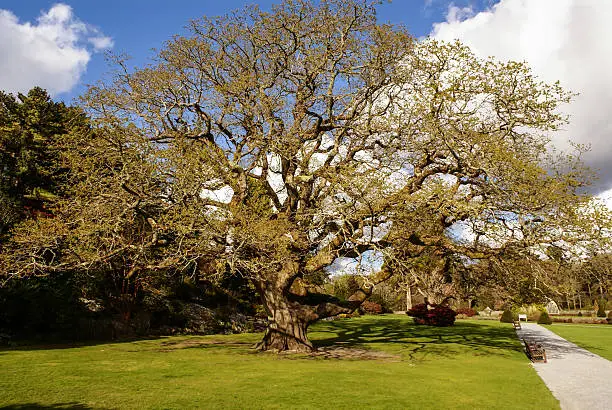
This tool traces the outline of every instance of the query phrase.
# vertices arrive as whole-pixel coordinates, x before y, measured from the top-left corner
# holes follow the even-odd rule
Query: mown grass
[[[530,365],[510,325],[493,322],[462,321],[450,328],[435,328],[413,325],[409,318],[397,314],[326,322],[313,326],[310,336],[317,346],[327,349],[341,347],[350,352],[354,349],[389,354],[374,360],[348,359],[256,353],[250,347],[262,336],[258,334],[194,337],[174,337],[119,343],[76,346],[43,346],[0,351],[0,407],[13,409],[34,408],[157,408],[172,409],[195,408],[374,408],[421,409],[427,408],[478,409],[543,409],[558,408],[558,404]]]
[[[560,336],[574,343],[579,346],[584,348],[609,360],[612,360],[612,325],[570,324],[566,324],[557,323],[546,327]]]

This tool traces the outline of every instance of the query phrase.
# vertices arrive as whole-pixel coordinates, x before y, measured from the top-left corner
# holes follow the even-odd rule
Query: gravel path
[[[559,401],[562,409],[593,410],[599,409],[612,410],[612,362],[586,350],[566,340],[547,329],[534,323],[527,323],[521,322],[522,329],[517,331],[517,336],[521,339],[538,341],[542,344],[546,351],[548,363],[533,363],[535,369],[544,382]]]

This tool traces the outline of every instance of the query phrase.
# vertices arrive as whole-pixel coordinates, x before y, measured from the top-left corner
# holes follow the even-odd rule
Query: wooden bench
[[[529,342],[524,339],[523,338],[523,342],[526,348],[526,352],[528,356],[532,362],[540,362],[547,363],[546,353],[544,347],[540,343],[536,342]]]
[[[521,330],[521,325],[519,321],[513,321],[512,323],[515,330]]]

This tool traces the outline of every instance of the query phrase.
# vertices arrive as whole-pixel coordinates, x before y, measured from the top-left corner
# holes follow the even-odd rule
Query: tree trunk
[[[303,352],[310,352],[316,350],[307,337],[307,330],[309,325],[317,318],[309,307],[289,300],[287,292],[277,288],[266,287],[261,290],[262,301],[268,314],[268,327],[263,338],[255,347],[260,350],[282,352],[280,351]]]
[[[591,300],[593,300],[592,295],[591,287],[590,283],[587,283],[588,286],[589,300],[593,301]]]
[[[310,352],[316,350],[307,337],[307,331],[310,324],[322,318],[351,313],[356,309],[372,294],[373,283],[364,284],[351,295],[347,301],[341,301],[334,297],[316,292],[311,293],[295,273],[300,271],[300,267],[293,263],[287,263],[280,271],[268,275],[266,279],[252,279],[253,284],[260,294],[262,302],[268,314],[268,327],[262,341],[255,346],[261,350],[301,352]],[[378,284],[392,276],[392,271],[382,268],[371,281]]]
[[[411,309],[412,307],[412,297],[411,288],[412,287],[408,286],[406,292],[406,309],[407,311]]]

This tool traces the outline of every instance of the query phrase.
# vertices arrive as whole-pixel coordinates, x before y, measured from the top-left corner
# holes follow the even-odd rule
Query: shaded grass
[[[460,321],[452,328],[435,328],[413,325],[409,318],[397,314],[320,323],[312,327],[310,336],[316,345],[326,349],[338,347],[387,352],[397,360],[328,359],[320,357],[256,353],[250,348],[262,335],[256,334],[192,337],[173,337],[124,343],[102,344],[69,348],[15,349],[0,351],[0,408],[57,408],[76,409],[99,408],[371,408],[451,408],[455,409],[504,408],[541,409],[558,408],[558,404],[531,367],[510,325],[493,322]]]
[[[572,342],[581,347],[612,361],[612,325],[572,324],[564,324],[556,323],[546,327],[560,336]]]

